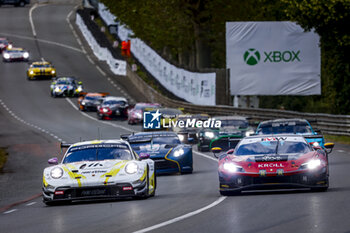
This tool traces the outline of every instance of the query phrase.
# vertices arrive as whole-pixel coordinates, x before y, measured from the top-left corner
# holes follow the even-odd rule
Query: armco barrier
[[[215,106],[211,106],[197,105],[181,101],[173,100],[160,94],[151,87],[146,84],[135,72],[131,71],[131,68],[128,64],[126,69],[127,73],[127,77],[131,80],[137,91],[144,93],[144,95],[148,97],[147,101],[160,103],[165,106],[178,108],[179,107],[184,108],[184,111],[190,113],[205,113],[212,116],[223,115],[239,115],[249,117],[254,121],[260,121],[281,118],[301,118],[308,119],[314,127],[322,131],[322,133],[337,135],[343,135],[350,136],[350,115],[340,115],[304,113],[299,112],[269,109],[251,108],[237,108],[230,106],[219,105]]]

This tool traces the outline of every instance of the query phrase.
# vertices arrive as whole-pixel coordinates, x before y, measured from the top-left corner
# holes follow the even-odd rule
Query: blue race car
[[[192,173],[193,169],[193,165],[192,148],[190,145],[182,144],[177,134],[173,132],[165,132],[161,131],[159,132],[141,132],[126,136],[122,136],[122,138],[127,140],[130,144],[134,151],[141,157],[146,154],[150,154],[150,159],[154,160],[156,169],[156,174],[163,174],[176,173],[180,172],[182,174],[188,173]]]
[[[264,121],[259,124],[256,130],[256,135],[263,135],[286,134],[296,134],[301,135],[305,138],[307,142],[312,144],[317,142],[321,147],[325,147],[324,146],[325,141],[323,135],[319,134],[315,131],[307,120],[303,119],[293,118],[295,119],[279,119]]]

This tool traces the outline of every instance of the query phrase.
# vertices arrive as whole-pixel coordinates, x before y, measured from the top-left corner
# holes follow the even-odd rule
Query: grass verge
[[[4,148],[0,148],[0,172],[1,172],[7,160],[7,157],[8,155],[5,149]]]
[[[346,144],[350,145],[350,137],[348,136],[344,136],[328,135],[324,135],[325,139],[326,142],[330,142],[339,143]]]

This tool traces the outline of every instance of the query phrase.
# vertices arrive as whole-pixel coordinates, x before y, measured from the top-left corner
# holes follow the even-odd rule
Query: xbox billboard
[[[320,57],[319,36],[312,31],[307,33],[299,26],[292,22],[226,22],[226,58],[227,68],[230,69],[230,89],[232,95],[317,95],[321,94],[320,72]]]

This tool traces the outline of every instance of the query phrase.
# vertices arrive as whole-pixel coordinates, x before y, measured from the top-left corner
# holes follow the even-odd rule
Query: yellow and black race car
[[[56,70],[50,62],[44,61],[36,61],[38,62],[33,62],[27,70],[27,77],[30,81],[31,80],[39,78],[51,78],[56,77]]]

